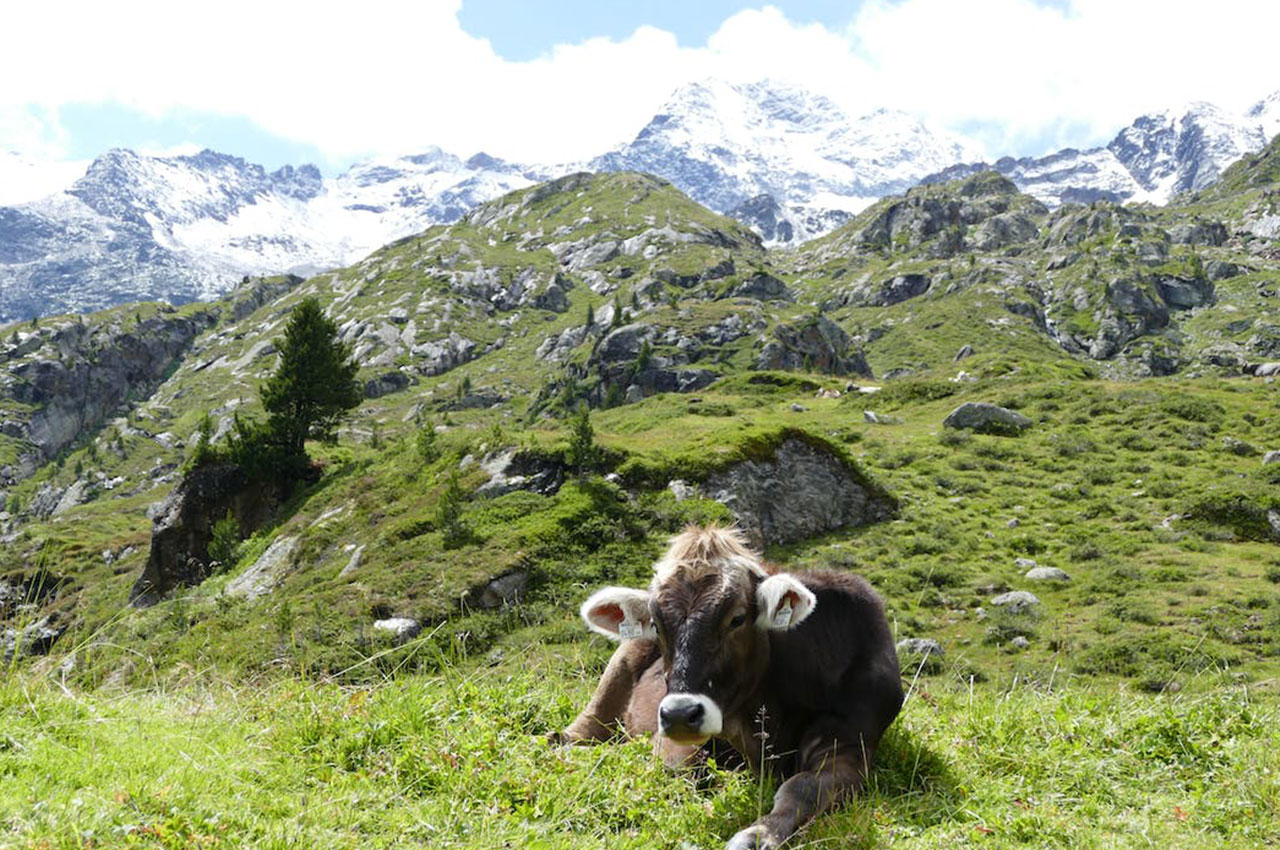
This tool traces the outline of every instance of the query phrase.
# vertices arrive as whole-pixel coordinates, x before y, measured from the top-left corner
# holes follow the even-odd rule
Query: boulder
[[[901,655],[930,656],[942,656],[946,654],[939,642],[931,638],[906,638],[897,642],[896,647],[897,652]]]
[[[870,306],[890,306],[921,295],[928,291],[931,285],[931,280],[928,276],[921,274],[901,274],[882,282],[877,290],[872,293],[869,302]]]
[[[1064,571],[1056,567],[1040,566],[1036,566],[1025,572],[1025,578],[1035,581],[1070,581],[1070,576]]]
[[[1166,304],[1175,309],[1185,310],[1212,304],[1215,300],[1215,288],[1208,279],[1187,279],[1172,277],[1162,277],[1156,281],[1157,290]]]
[[[881,521],[893,515],[897,507],[895,499],[869,481],[863,473],[843,458],[798,436],[788,436],[773,451],[756,459],[743,461],[709,476],[701,489],[708,497],[726,505],[743,531],[754,544],[760,546],[785,544],[846,527]]]
[[[280,537],[272,543],[253,564],[227,584],[223,592],[228,596],[236,596],[249,600],[253,600],[269,593],[280,584],[293,566],[293,557],[298,547],[298,538],[293,536]]]
[[[850,338],[839,326],[825,317],[821,316],[792,324],[778,324],[773,329],[773,339],[766,343],[752,367],[761,370],[811,370],[827,374],[872,376],[871,370],[862,352],[854,347]]]
[[[469,605],[486,610],[492,610],[518,604],[528,585],[529,577],[527,571],[517,570],[498,577],[472,590],[467,599]]]
[[[364,388],[364,394],[367,399],[375,399],[396,392],[401,391],[409,387],[411,382],[409,377],[399,370],[387,372],[367,381]]]
[[[546,495],[554,494],[564,482],[565,469],[562,464],[547,457],[528,452],[521,452],[513,447],[489,454],[480,461],[480,466],[489,476],[489,480],[475,490],[474,496],[492,498],[517,490],[526,490]]]
[[[783,281],[764,272],[757,272],[734,285],[725,293],[725,297],[740,298],[751,298],[762,301],[780,300],[789,302],[794,301],[794,295]]]
[[[1032,611],[1040,605],[1040,599],[1028,591],[1014,590],[999,595],[991,599],[991,604],[1015,614],[1019,614]]]
[[[967,402],[954,409],[943,421],[943,425],[950,428],[970,430],[980,433],[1003,435],[1017,435],[1032,425],[1031,420],[1016,412],[987,402]]]
[[[651,340],[657,331],[652,325],[641,323],[631,323],[617,328],[608,333],[600,342],[595,355],[597,359],[607,362],[634,361],[638,355],[645,340]]]
[[[1273,450],[1265,453],[1262,459],[1262,464],[1265,465],[1280,463],[1280,450]]]
[[[240,525],[242,534],[250,534],[270,522],[289,493],[281,486],[252,479],[236,464],[222,463],[196,468],[184,476],[154,514],[148,559],[143,571],[130,591],[130,603],[140,607],[154,604],[177,586],[198,584],[209,575],[210,565],[208,547],[212,537],[212,525],[230,512]]]
[[[375,620],[373,624],[373,630],[390,633],[399,644],[416,637],[421,631],[421,624],[417,620],[407,617],[391,617]]]

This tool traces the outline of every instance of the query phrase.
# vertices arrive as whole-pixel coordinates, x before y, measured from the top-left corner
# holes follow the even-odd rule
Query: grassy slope
[[[0,842],[15,847],[300,847],[579,848],[716,847],[767,804],[773,786],[744,774],[714,771],[703,779],[665,775],[644,742],[553,750],[539,735],[567,721],[589,691],[602,659],[597,647],[552,652],[513,645],[511,661],[488,667],[447,667],[436,677],[398,676],[377,687],[353,689],[295,679],[252,688],[200,680],[175,692],[142,689],[125,694],[67,695],[48,685],[0,684],[0,706],[8,720],[0,748]],[[795,847],[1126,847],[1249,848],[1280,841],[1280,762],[1276,706],[1226,683],[1199,693],[1154,698],[1091,685],[913,688],[903,715],[882,748],[869,792],[802,835]]]

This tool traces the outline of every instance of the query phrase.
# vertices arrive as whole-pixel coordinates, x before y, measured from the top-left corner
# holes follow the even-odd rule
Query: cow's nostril
[[[697,726],[701,721],[705,714],[705,709],[701,702],[696,702],[688,707],[686,714],[686,722],[691,726]]]

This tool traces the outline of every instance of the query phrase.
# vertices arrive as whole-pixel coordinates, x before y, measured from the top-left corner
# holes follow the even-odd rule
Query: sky
[[[155,0],[46,0],[7,8],[0,38],[0,148],[43,160],[84,161],[116,145],[154,153],[194,152],[207,146],[269,167],[313,161],[331,175],[358,159],[414,153],[435,145],[465,157],[480,151],[525,163],[582,161],[632,138],[679,85],[711,76],[737,81],[774,78],[825,94],[852,117],[883,107],[905,110],[934,127],[968,135],[992,158],[1103,144],[1137,115],[1202,99],[1238,111],[1280,88],[1273,34],[1280,31],[1280,4],[1243,0],[1163,0],[774,0],[769,4],[724,0],[415,0],[363,0],[359,5],[228,0],[212,5]]]

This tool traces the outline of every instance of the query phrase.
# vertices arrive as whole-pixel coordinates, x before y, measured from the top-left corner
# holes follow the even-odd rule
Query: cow
[[[742,759],[754,770],[771,772],[782,780],[770,811],[732,837],[727,850],[779,847],[816,815],[861,788],[882,735],[900,711],[903,698],[898,658],[881,601],[862,577],[835,571],[780,572],[762,562],[735,528],[690,526],[673,538],[655,568],[649,589],[607,587],[589,596],[579,612],[591,630],[619,642],[590,701],[573,722],[553,738],[563,743],[592,743],[618,735],[653,735],[654,749],[668,767],[695,764],[710,752]]]

